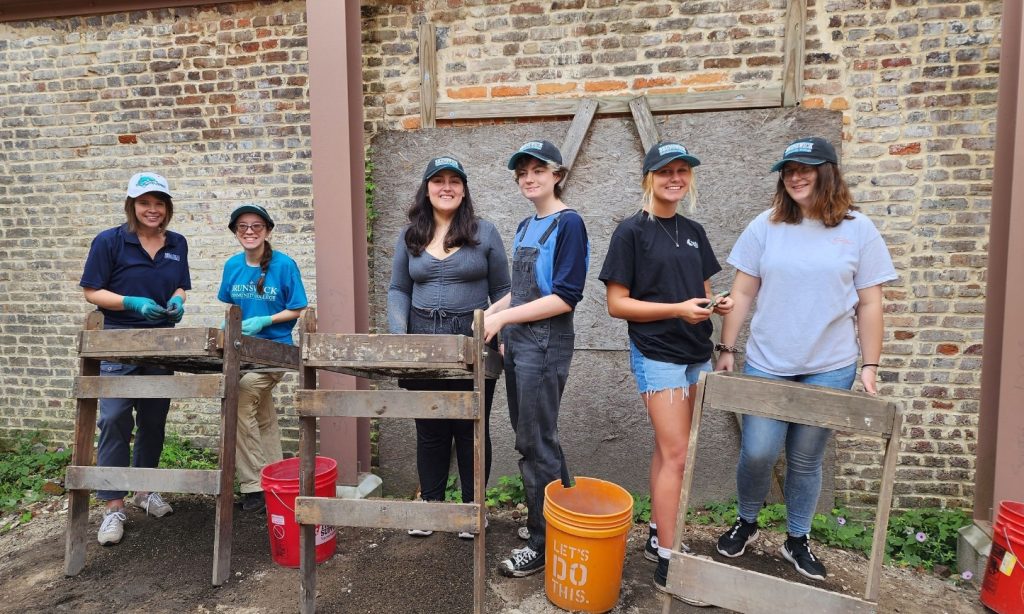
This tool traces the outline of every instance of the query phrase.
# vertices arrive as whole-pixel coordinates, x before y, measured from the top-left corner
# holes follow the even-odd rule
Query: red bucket
[[[265,466],[261,472],[261,484],[265,494],[270,545],[273,561],[281,566],[295,568],[299,567],[299,526],[295,520],[294,506],[296,497],[299,493],[299,458],[290,458]],[[336,492],[337,462],[332,458],[317,456],[315,468],[315,496],[320,497],[334,497]],[[336,551],[336,532],[332,526],[315,525],[315,560],[320,563],[330,558]]]
[[[1024,503],[1003,501],[1000,505],[993,527],[993,541],[989,558],[986,568],[980,596],[982,603],[999,614],[1018,614],[1024,611],[1024,563],[1021,559],[1024,555]]]

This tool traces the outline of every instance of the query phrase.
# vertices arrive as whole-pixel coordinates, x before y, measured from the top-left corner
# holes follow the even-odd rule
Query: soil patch
[[[53,499],[36,507],[36,519],[0,537],[0,613],[53,612],[100,613],[124,611],[256,614],[298,611],[299,571],[276,566],[270,558],[265,516],[235,512],[231,579],[221,587],[211,586],[214,504],[213,497],[170,495],[176,513],[161,519],[146,517],[140,510],[130,509],[123,543],[105,549],[90,538],[85,569],[76,577],[63,576],[66,499]],[[472,543],[441,532],[427,538],[411,538],[404,531],[338,528],[338,554],[318,567],[318,612],[358,613],[427,614],[472,612]],[[984,613],[976,588],[904,569],[884,568],[879,611],[905,614]],[[545,599],[543,573],[519,580],[501,577],[494,568],[510,549],[524,544],[515,535],[519,522],[508,513],[492,514],[488,534],[488,572],[486,612],[494,614],[555,614],[563,612]],[[636,527],[631,531],[620,600],[612,614],[660,614],[662,597],[650,586],[654,565],[642,557],[646,527]],[[831,573],[822,588],[856,594],[863,591],[867,560],[859,554],[817,547],[816,551]],[[762,531],[762,537],[735,564],[798,581],[804,579],[777,555],[783,536]],[[689,527],[687,541],[696,554],[711,554],[721,527]],[[724,612],[716,608],[699,609],[674,601],[673,612]],[[97,506],[91,510],[90,536],[97,530],[101,511]]]

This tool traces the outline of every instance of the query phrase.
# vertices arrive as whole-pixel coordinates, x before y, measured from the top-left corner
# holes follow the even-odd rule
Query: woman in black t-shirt
[[[643,163],[643,205],[640,211],[621,222],[615,230],[599,277],[606,285],[609,315],[627,320],[630,342],[631,368],[654,429],[655,445],[649,477],[652,501],[651,530],[645,549],[645,557],[658,563],[654,581],[657,589],[664,590],[667,574],[669,550],[659,544],[669,544],[673,536],[689,436],[695,386],[701,371],[711,371],[711,313],[727,314],[732,308],[732,300],[723,296],[713,305],[709,278],[721,270],[702,226],[676,212],[682,199],[689,193],[691,207],[697,198],[692,169],[701,162],[678,143],[661,142],[648,150]]]

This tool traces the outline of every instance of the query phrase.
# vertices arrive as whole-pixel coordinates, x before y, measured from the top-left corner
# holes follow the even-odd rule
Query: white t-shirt
[[[758,370],[785,376],[827,372],[855,363],[859,354],[854,315],[859,300],[856,291],[896,279],[897,275],[887,248],[873,222],[858,212],[851,212],[854,219],[842,221],[837,227],[828,228],[819,220],[803,220],[800,224],[771,223],[769,210],[758,215],[743,232],[732,249],[727,261],[744,273],[759,278],[761,282],[746,348],[746,361]]]

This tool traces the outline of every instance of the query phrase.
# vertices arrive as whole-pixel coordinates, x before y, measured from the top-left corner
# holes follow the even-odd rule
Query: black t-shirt
[[[680,215],[670,218],[649,218],[647,212],[638,212],[621,222],[614,231],[599,279],[606,283],[615,282],[629,288],[629,296],[637,300],[660,303],[674,303],[705,296],[704,282],[721,269],[701,225]],[[679,317],[651,322],[628,322],[629,337],[644,356],[654,360],[678,364],[700,363],[710,359],[713,347],[710,338],[713,329],[710,319],[693,326]],[[677,222],[679,246],[675,244]]]

